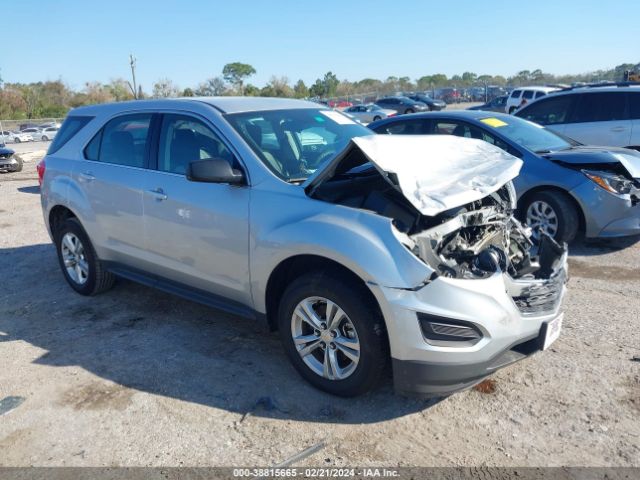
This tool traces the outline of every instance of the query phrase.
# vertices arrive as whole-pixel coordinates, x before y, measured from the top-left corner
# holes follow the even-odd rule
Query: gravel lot
[[[40,153],[27,154],[43,145],[16,145],[28,160],[22,173],[0,175],[0,409],[12,400],[17,407],[0,417],[0,466],[164,466],[275,465],[310,446],[323,442],[327,445],[298,464],[306,465],[447,466],[640,466],[640,245],[638,238],[572,246],[570,290],[565,302],[566,315],[563,334],[550,350],[497,373],[484,393],[473,389],[433,403],[393,395],[389,379],[376,393],[348,401],[317,392],[300,379],[283,354],[276,335],[261,330],[252,323],[127,281],[120,281],[112,291],[90,299],[75,294],[65,283],[41,218],[35,162]]]

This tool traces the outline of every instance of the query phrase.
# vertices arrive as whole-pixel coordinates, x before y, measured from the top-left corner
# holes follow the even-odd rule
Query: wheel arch
[[[289,257],[281,261],[273,270],[268,279],[265,291],[265,301],[267,322],[271,330],[277,330],[277,312],[281,297],[288,285],[297,278],[304,274],[314,271],[324,271],[331,272],[362,289],[382,316],[380,306],[374,294],[361,277],[350,269],[336,261],[323,256],[310,254],[302,254]]]
[[[578,200],[567,190],[554,185],[540,185],[530,189],[521,195],[518,200],[518,205],[517,209],[519,218],[524,219],[525,212],[523,207],[527,204],[530,198],[537,193],[547,191],[563,194],[570,201],[578,213],[579,227],[578,226],[579,231],[584,233],[586,226],[586,218],[582,207]]]
[[[77,215],[71,209],[66,206],[62,205],[57,205],[52,207],[48,215],[48,225],[52,236],[55,236],[55,233],[59,228],[67,219],[71,218],[75,218],[79,220]]]

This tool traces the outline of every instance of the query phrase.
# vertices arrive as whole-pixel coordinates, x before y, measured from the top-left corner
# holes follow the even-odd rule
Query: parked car
[[[0,132],[2,139],[2,143],[17,143],[33,141],[33,137],[28,133],[7,131]]]
[[[376,133],[399,134],[443,134],[480,139],[497,146],[523,160],[524,164],[520,174],[514,181],[518,199],[519,216],[533,231],[534,239],[545,233],[560,242],[571,242],[581,227],[587,237],[614,237],[640,234],[640,153],[631,150],[585,146],[525,120],[503,114],[467,110],[437,114],[422,114],[403,119],[388,119],[368,125]]]
[[[350,102],[346,100],[330,100],[328,103],[329,106],[333,108],[345,108],[353,106],[353,103]]]
[[[442,100],[438,100],[434,99],[427,95],[423,94],[414,94],[407,97],[413,100],[423,103],[428,107],[430,111],[438,111],[446,108],[446,103]]]
[[[30,135],[31,137],[31,141],[33,141],[37,139],[40,139],[42,133],[41,129],[34,127],[30,128],[28,128],[21,130],[21,133]]]
[[[565,290],[566,251],[546,236],[538,264],[531,258],[529,233],[512,219],[514,199],[511,183],[522,161],[485,142],[449,137],[379,137],[345,115],[307,101],[248,97],[212,97],[204,99],[149,100],[88,106],[72,110],[38,167],[44,220],[56,248],[62,273],[73,290],[91,296],[110,288],[119,275],[247,317],[265,320],[271,328],[278,329],[287,355],[300,374],[319,389],[346,397],[370,390],[383,377],[390,359],[397,391],[439,396],[474,385],[497,369],[547,347],[559,335],[562,319],[561,300]],[[297,140],[314,136],[324,140],[304,147]]]
[[[516,116],[535,122],[559,133],[571,137],[583,144],[628,147],[640,150],[640,86],[600,86],[593,87],[569,89],[532,103],[517,112]]]
[[[396,115],[396,110],[385,109],[375,104],[369,104],[367,105],[358,105],[350,107],[344,110],[347,115],[363,123],[368,123],[392,116]]]
[[[467,110],[474,110],[491,111],[503,113],[505,112],[506,103],[508,97],[506,95],[497,97],[492,100],[481,105],[476,106],[468,108]]]
[[[54,139],[59,129],[60,128],[54,127],[47,127],[42,130],[40,138],[43,141],[49,141]]]
[[[406,114],[424,111],[428,111],[429,107],[425,104],[421,102],[417,102],[405,96],[394,96],[392,97],[387,97],[377,100],[375,104],[385,109],[393,110],[400,114]]]
[[[20,124],[18,128],[19,128],[20,131],[22,131],[28,128],[38,128],[38,125],[37,125],[33,123],[23,123],[25,124]]]
[[[14,172],[18,172],[22,170],[23,166],[23,162],[21,158],[17,155],[15,155],[15,151],[4,147],[0,145],[0,173]]]
[[[39,129],[43,130],[46,128],[53,127],[60,128],[61,124],[56,122],[46,122],[48,123],[44,123],[37,126]]]
[[[439,89],[439,98],[448,104],[457,103],[461,103],[462,99],[461,93],[457,88],[447,87],[445,88]]]
[[[560,90],[558,88],[537,86],[532,86],[530,87],[520,87],[512,91],[507,100],[505,108],[505,112],[511,114],[515,112],[518,109],[531,102],[547,95],[552,92]]]

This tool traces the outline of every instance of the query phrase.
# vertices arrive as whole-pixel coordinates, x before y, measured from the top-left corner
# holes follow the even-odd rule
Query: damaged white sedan
[[[74,291],[89,296],[108,289],[119,275],[243,316],[264,320],[280,333],[286,352],[298,372],[314,386],[336,395],[353,396],[373,389],[384,376],[388,362],[392,363],[395,388],[400,392],[438,397],[473,386],[496,370],[547,348],[560,335],[566,278],[566,248],[544,235],[534,248],[528,231],[514,217],[515,197],[511,181],[520,170],[522,161],[482,141],[452,137],[376,136],[344,115],[308,102],[280,99],[223,97],[133,102],[85,107],[72,111],[44,161],[39,166],[45,222],[56,245],[63,274]]]

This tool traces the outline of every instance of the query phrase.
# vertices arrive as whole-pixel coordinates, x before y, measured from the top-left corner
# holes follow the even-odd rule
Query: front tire
[[[381,118],[380,116],[379,116],[374,116],[373,119],[374,122],[382,119]]]
[[[111,288],[115,281],[114,275],[107,271],[99,260],[87,235],[79,222],[76,218],[68,218],[54,234],[59,263],[65,278],[71,287],[81,295],[89,296],[98,294]]]
[[[346,397],[356,396],[372,390],[382,378],[389,358],[388,345],[382,317],[362,286],[353,285],[328,272],[305,274],[293,281],[286,289],[281,299],[278,314],[279,333],[286,353],[300,375],[317,388],[334,395]]]
[[[16,167],[14,168],[13,172],[21,172],[23,169],[23,161],[20,157],[16,155],[14,158],[16,159],[17,163]]]
[[[44,141],[48,141],[48,138],[46,136],[42,136],[41,140],[44,142]]]
[[[406,109],[404,113],[406,114],[410,114],[416,112],[413,109],[409,108],[410,109]]]
[[[561,192],[551,191],[542,191],[534,194],[528,199],[523,211],[523,219],[527,225],[532,228],[534,240],[539,240],[541,231],[553,237],[558,243],[563,242],[570,243],[575,237],[579,228],[579,217],[575,206],[567,195]]]
[[[14,143],[21,143],[21,140],[18,138],[14,138]]]

